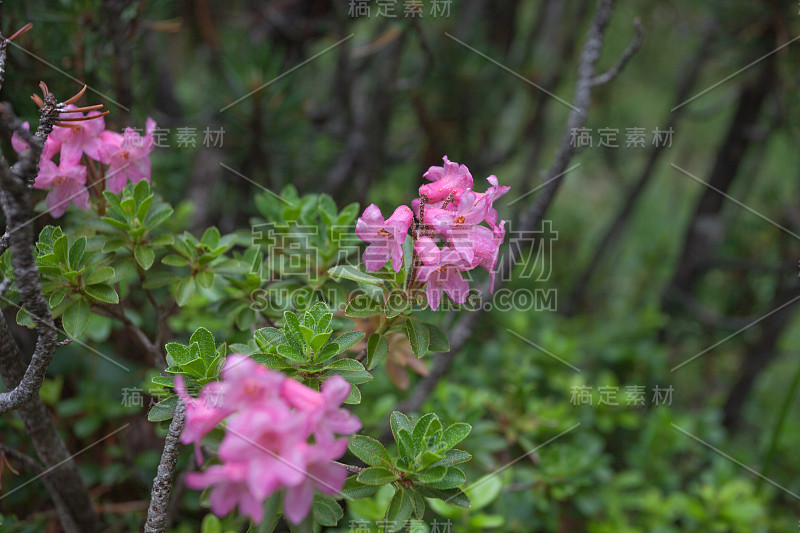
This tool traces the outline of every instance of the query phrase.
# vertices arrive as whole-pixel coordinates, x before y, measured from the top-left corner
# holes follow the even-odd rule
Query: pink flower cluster
[[[296,525],[305,518],[311,507],[315,489],[330,495],[340,492],[346,477],[346,469],[332,461],[345,454],[348,439],[335,436],[352,434],[360,429],[361,423],[355,415],[340,407],[350,392],[350,385],[340,376],[329,377],[318,392],[278,372],[269,370],[244,355],[234,354],[228,357],[222,372],[222,380],[206,384],[197,400],[187,394],[181,376],[176,377],[176,390],[186,406],[186,422],[180,441],[194,444],[201,464],[200,444],[205,435],[225,420],[225,435],[218,449],[219,464],[209,466],[205,471],[190,473],[186,479],[187,486],[194,489],[211,489],[209,497],[212,511],[219,516],[228,515],[237,504],[240,511],[257,523],[263,519],[263,501],[273,493],[285,488],[283,503],[284,516]]]
[[[368,271],[379,271],[390,259],[395,272],[399,271],[402,265],[402,247],[415,216],[420,223],[412,234],[415,253],[422,263],[411,283],[416,281],[425,284],[427,300],[433,310],[439,307],[443,290],[454,302],[465,303],[470,286],[461,273],[480,266],[490,273],[492,292],[494,287],[494,271],[498,257],[499,247],[505,237],[505,221],[498,221],[498,214],[493,205],[494,201],[508,192],[510,187],[500,185],[496,176],[492,175],[487,178],[490,186],[484,193],[473,192],[473,178],[466,166],[450,161],[444,156],[444,166],[431,166],[423,177],[432,182],[419,187],[419,197],[412,202],[413,211],[403,204],[385,221],[379,208],[372,203],[357,221],[356,234],[360,239],[370,243],[362,257]],[[420,212],[424,218],[420,222]]]
[[[151,173],[150,153],[154,144],[152,133],[157,124],[149,117],[146,122],[145,135],[141,136],[133,128],[126,128],[124,135],[105,129],[104,117],[99,116],[90,120],[73,122],[68,126],[55,126],[46,141],[40,162],[40,171],[34,183],[34,188],[49,190],[46,200],[48,210],[52,216],[57,218],[63,215],[70,201],[79,208],[89,209],[89,191],[87,187],[87,167],[83,162],[83,156],[108,166],[101,169],[102,176],[95,181],[104,181],[108,190],[117,193],[123,189],[128,180],[135,183],[143,179],[149,180]],[[12,147],[20,155],[30,147],[16,132],[12,137]],[[64,113],[71,118],[101,115],[100,111],[90,111],[85,116],[82,112]],[[27,130],[30,125],[26,122],[22,126]],[[52,160],[58,154],[58,164]],[[65,109],[76,108],[72,104]]]

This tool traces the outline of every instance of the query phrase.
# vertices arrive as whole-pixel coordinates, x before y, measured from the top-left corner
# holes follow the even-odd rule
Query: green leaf
[[[355,475],[347,478],[341,491],[342,496],[346,499],[358,499],[373,496],[380,486],[372,485],[366,485],[359,482]]]
[[[308,358],[305,354],[299,351],[291,345],[283,344],[278,346],[277,350],[279,355],[283,357],[292,361],[299,362],[307,362]]]
[[[343,511],[340,505],[332,498],[318,494],[314,496],[312,508],[313,516],[316,522],[324,526],[332,527],[336,526],[343,516]]]
[[[346,379],[349,383],[357,385],[373,380],[373,375],[366,371],[364,367],[360,362],[353,359],[340,359],[335,361],[326,367],[329,374],[340,375]]]
[[[139,206],[136,211],[136,217],[140,222],[145,220],[150,206],[155,196],[151,194],[144,199]]]
[[[398,437],[397,442],[399,454],[408,462],[413,461],[414,455],[414,449],[413,440],[410,432],[404,428],[400,428],[398,432]]]
[[[333,331],[327,331],[324,333],[320,333],[316,334],[309,344],[314,352],[319,352],[322,347],[323,347],[330,337]],[[337,355],[340,353],[339,348],[339,344],[334,342],[328,345],[329,346],[335,345],[335,353],[332,355]]]
[[[385,520],[392,525],[392,531],[397,532],[402,531],[406,523],[409,519],[414,509],[413,504],[413,498],[406,489],[400,488],[395,493],[391,500],[385,516]]]
[[[141,180],[133,186],[133,197],[136,204],[140,204],[147,198],[150,193],[150,187],[149,183],[145,180]]]
[[[205,289],[210,289],[214,282],[215,276],[214,272],[204,270],[197,273],[195,277],[199,286]]]
[[[128,223],[109,216],[105,216],[100,219],[109,225],[114,227],[123,231],[127,231],[131,229]]]
[[[354,435],[349,442],[348,449],[357,457],[370,466],[380,466],[392,468],[393,464],[387,451],[383,445],[376,439],[363,435]]]
[[[86,286],[83,290],[86,294],[103,303],[115,304],[119,303],[119,297],[115,289],[111,285],[101,283]]]
[[[414,517],[418,520],[422,520],[424,516],[426,506],[425,501],[422,495],[415,490],[410,490],[412,498],[413,512]]]
[[[69,265],[68,258],[68,239],[66,235],[62,235],[62,236],[56,239],[53,244],[53,254],[55,255],[57,262],[65,265]]]
[[[203,519],[201,523],[201,533],[223,533],[222,524],[219,518],[214,515],[209,513]]]
[[[389,295],[385,302],[384,311],[387,318],[392,318],[398,316],[409,308],[411,304],[411,301],[405,293],[401,291],[392,291]]]
[[[173,376],[155,376],[150,380],[155,384],[168,387],[174,387],[174,383],[175,377]]]
[[[362,471],[357,477],[357,481],[363,484],[370,485],[382,485],[390,483],[398,479],[398,475],[386,468],[374,466],[375,467],[369,467]]]
[[[85,277],[84,282],[87,285],[92,285],[105,282],[110,279],[115,275],[115,271],[112,267],[108,266],[104,266],[92,271],[89,275]]]
[[[291,337],[299,343],[303,337],[300,327],[300,323],[297,315],[289,311],[284,311],[284,332],[290,343],[294,344]],[[298,344],[294,346],[297,350],[302,350],[302,346]]]
[[[329,328],[333,315],[331,312],[326,312],[318,319],[315,328],[315,332],[319,333],[332,332]]]
[[[312,341],[315,335],[314,330],[304,325],[299,325],[298,327],[304,342],[307,346],[311,346]]]
[[[82,334],[88,324],[90,316],[90,306],[85,300],[81,298],[72,303],[64,312],[62,316],[62,324],[65,331],[69,337],[76,338]]]
[[[430,341],[429,349],[431,352],[442,353],[446,353],[450,351],[450,346],[446,335],[438,326],[428,323],[424,323],[424,326],[428,328]]]
[[[317,362],[324,362],[337,355],[341,353],[342,351],[337,342],[333,342],[326,345],[319,352],[317,358],[316,357]]]
[[[350,265],[338,265],[328,270],[328,274],[335,279],[346,279],[358,282],[382,287],[384,282],[381,279],[362,272],[356,268]]]
[[[256,344],[260,347],[262,351],[268,351],[271,346],[275,346],[287,343],[285,336],[280,330],[270,327],[266,327],[260,329],[255,332],[254,337]]]
[[[186,371],[186,373],[192,377],[200,379],[206,377],[206,364],[201,357],[196,357],[196,358],[188,362],[181,365],[181,368]]]
[[[358,294],[348,303],[344,314],[348,317],[358,318],[369,317],[383,314],[383,306],[378,302],[374,300],[365,294]]]
[[[83,258],[86,246],[87,240],[85,237],[80,237],[72,245],[69,250],[69,265],[72,270],[77,270],[81,263]]]
[[[154,211],[149,212],[147,219],[145,221],[145,225],[149,228],[153,228],[159,225],[170,217],[174,211],[172,208],[166,205],[162,205]]]
[[[436,463],[434,465],[439,465],[450,466],[459,464],[467,462],[472,458],[471,454],[461,450],[456,449],[452,449],[447,451],[444,458]]]
[[[256,362],[274,370],[283,371],[292,368],[290,364],[286,362],[283,358],[278,355],[266,353],[256,353],[251,355],[251,356]]]
[[[345,404],[352,405],[356,405],[361,403],[361,399],[362,397],[359,388],[355,385],[351,384],[351,388],[350,392],[344,402]]]
[[[466,476],[460,468],[454,467],[448,467],[445,475],[439,480],[430,484],[433,488],[444,489],[450,489],[459,487],[466,482]],[[440,468],[445,468],[442,466],[432,466],[427,472]],[[421,476],[420,477],[420,481],[422,481]]]
[[[26,327],[31,328],[35,327],[35,324],[30,314],[25,307],[19,307],[18,311],[16,315],[16,320],[19,325]]]
[[[171,419],[178,404],[178,395],[172,395],[159,402],[152,407],[148,413],[147,416],[148,421],[153,422],[159,422]]]
[[[200,357],[209,362],[215,358],[217,354],[217,349],[215,339],[212,333],[207,329],[203,327],[199,327],[190,337],[190,344],[197,344]]]
[[[368,341],[367,348],[367,366],[368,370],[374,369],[385,357],[388,351],[388,342],[385,336],[373,332]]]
[[[443,466],[432,466],[423,472],[417,475],[417,480],[421,483],[427,484],[431,483],[435,483],[443,480],[447,471],[447,467]]]
[[[448,449],[452,448],[468,436],[472,428],[470,424],[464,423],[455,423],[444,430],[443,439],[446,444]]]
[[[404,414],[398,411],[393,411],[390,416],[390,425],[395,441],[399,443],[400,439],[399,432],[400,429],[406,429],[409,433],[413,430],[413,426],[409,418]]]
[[[48,303],[51,308],[54,308],[59,305],[67,294],[67,289],[62,288],[57,290],[52,293],[49,297]]]
[[[143,245],[137,245],[134,249],[134,255],[137,262],[144,270],[148,270],[152,265],[154,261],[155,256],[155,252],[149,246]]]
[[[157,237],[150,241],[151,246],[160,247],[172,245],[174,241],[174,237],[168,234],[166,235],[162,235]]]
[[[417,358],[421,358],[427,353],[430,342],[430,334],[428,328],[420,322],[412,318],[408,318],[404,323],[405,332],[410,342],[413,351]]]
[[[125,239],[117,238],[111,238],[104,242],[101,249],[103,253],[109,253],[114,251],[125,245],[127,241]]]
[[[462,490],[457,488],[451,489],[438,489],[425,485],[415,486],[420,493],[425,497],[439,499],[456,507],[467,508],[471,507],[470,499]],[[435,502],[431,502],[431,506],[433,510],[440,514],[445,514],[439,510],[448,508],[440,505]]]
[[[439,421],[437,415],[432,413],[427,413],[421,417],[415,422],[412,434],[412,440],[415,454],[420,452],[420,451],[428,449],[428,443],[426,442],[426,438],[429,426],[435,421]]]
[[[167,363],[171,365],[170,359],[176,365],[181,365],[181,364],[189,361],[195,357],[194,355],[190,355],[189,351],[189,347],[176,342],[170,342],[165,345],[165,349],[167,353]]]
[[[356,331],[351,331],[343,334],[336,338],[334,342],[338,344],[342,353],[359,342],[365,336],[364,332]]]
[[[189,261],[185,257],[175,254],[170,254],[161,259],[162,263],[169,266],[180,267],[188,265]]]
[[[176,303],[182,307],[189,303],[195,292],[196,288],[194,278],[183,278],[178,284],[176,290]]]
[[[215,249],[218,245],[220,240],[220,233],[217,228],[213,226],[207,229],[206,229],[201,239],[201,243],[207,246],[211,250]]]

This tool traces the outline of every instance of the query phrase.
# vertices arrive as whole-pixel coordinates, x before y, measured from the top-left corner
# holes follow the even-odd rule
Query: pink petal
[[[313,488],[310,481],[308,480],[295,487],[291,487],[286,490],[283,501],[283,510],[286,517],[292,524],[299,524],[307,515],[310,510],[313,499]]]

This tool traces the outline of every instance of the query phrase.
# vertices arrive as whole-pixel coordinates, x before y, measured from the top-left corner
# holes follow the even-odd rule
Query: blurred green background
[[[598,69],[612,68],[633,38],[635,18],[644,26],[643,44],[617,78],[595,89],[585,128],[593,145],[581,147],[547,216],[554,236],[542,256],[529,254],[506,285],[509,290],[556,291],[555,305],[525,305],[487,312],[423,406],[451,421],[470,421],[468,482],[504,470],[472,491],[473,510],[431,509],[421,532],[449,518],[452,531],[563,532],[797,532],[800,516],[800,398],[800,326],[797,315],[800,218],[798,129],[800,44],[800,8],[795,1],[621,1],[613,13]],[[342,206],[353,200],[387,209],[412,200],[428,166],[441,164],[442,154],[469,166],[479,190],[490,173],[513,188],[495,207],[510,222],[530,206],[564,132],[568,107],[533,84],[571,102],[578,58],[596,2],[579,0],[422,1],[423,17],[405,16],[407,2],[358,2],[322,0],[231,1],[31,0],[3,5],[0,27],[7,34],[31,20],[35,28],[11,47],[3,95],[26,120],[36,118],[30,95],[42,79],[63,99],[89,83],[88,102],[106,104],[108,128],[142,127],[149,115],[168,133],[153,155],[153,186],[178,208],[173,223],[199,229],[215,224],[223,233],[249,227],[256,191],[294,185],[302,193],[327,192]],[[42,391],[71,450],[79,450],[127,421],[132,429],[80,455],[77,462],[112,532],[140,529],[164,433],[145,420],[145,407],[123,407],[120,391],[144,384],[149,370],[126,336],[101,319],[89,329],[96,346],[135,370],[134,378],[73,344],[57,354]],[[382,433],[390,410],[416,393],[424,368],[399,358],[391,377],[381,368],[356,409],[370,435]],[[46,493],[33,483],[0,502],[0,531],[42,531],[53,518]],[[174,531],[197,532],[204,513],[196,492],[185,490],[174,510]],[[348,505],[339,532],[382,517],[380,495]],[[177,332],[203,323],[221,338],[227,321],[199,308],[186,324],[172,324]],[[6,416],[0,422],[4,444],[27,449],[20,420]],[[672,129],[670,142],[653,143],[654,130]],[[2,487],[18,483],[5,469]],[[377,11],[393,4],[395,17]]]

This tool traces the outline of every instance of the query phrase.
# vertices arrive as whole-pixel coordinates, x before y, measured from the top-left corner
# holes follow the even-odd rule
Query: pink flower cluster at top
[[[115,193],[121,191],[129,180],[134,183],[144,179],[149,181],[151,173],[150,153],[154,144],[152,133],[156,126],[155,120],[147,118],[145,134],[142,138],[133,128],[126,128],[124,135],[105,129],[104,117],[100,116],[91,120],[75,122],[67,126],[55,126],[45,143],[40,162],[40,171],[34,183],[34,188],[49,190],[46,200],[48,210],[52,216],[57,218],[63,215],[70,202],[80,208],[89,209],[89,191],[87,187],[87,168],[82,162],[84,155],[107,166],[101,179],[105,181],[107,189]],[[12,137],[12,147],[18,153],[24,153],[30,147],[16,132]],[[91,111],[86,115],[80,112],[63,114],[71,118],[100,115],[100,111]],[[22,126],[27,130],[30,125],[26,122]],[[58,154],[58,164],[52,160]],[[76,108],[73,104],[65,109]]]
[[[263,519],[263,501],[273,493],[284,488],[283,510],[287,519],[296,525],[305,518],[311,507],[315,489],[330,495],[338,493],[344,484],[346,473],[344,467],[331,462],[345,454],[348,439],[335,436],[352,434],[360,429],[361,423],[355,415],[340,407],[350,392],[351,386],[340,376],[329,377],[318,392],[278,372],[269,370],[244,355],[234,354],[228,357],[222,372],[222,380],[206,384],[197,400],[189,397],[180,376],[176,377],[176,390],[186,406],[186,421],[181,437],[183,443],[194,443],[201,464],[200,444],[205,435],[226,419],[225,435],[218,449],[218,457],[221,463],[210,466],[204,471],[187,474],[186,485],[194,489],[211,489],[209,497],[212,511],[219,516],[228,515],[237,504],[240,511],[257,523]]]
[[[431,166],[423,177],[432,182],[419,187],[419,197],[412,202],[413,211],[405,205],[400,205],[388,219],[384,219],[379,208],[372,203],[357,221],[356,234],[360,239],[370,243],[362,257],[368,271],[379,271],[390,259],[396,273],[402,266],[402,245],[416,217],[419,221],[420,211],[424,211],[424,219],[412,236],[414,240],[414,250],[422,263],[414,280],[425,284],[428,303],[434,311],[439,307],[443,290],[454,302],[465,303],[470,286],[460,273],[480,266],[489,272],[494,289],[494,271],[498,257],[499,247],[505,236],[505,221],[498,221],[498,214],[493,205],[494,201],[509,191],[510,187],[500,185],[496,176],[492,175],[487,178],[490,186],[484,193],[473,192],[473,178],[466,166],[450,161],[444,156],[444,166]]]

